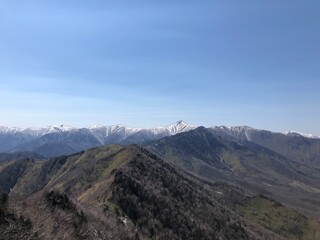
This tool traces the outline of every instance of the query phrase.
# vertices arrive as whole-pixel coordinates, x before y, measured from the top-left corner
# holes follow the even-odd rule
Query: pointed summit
[[[175,124],[178,125],[189,125],[187,123],[182,120],[177,121]]]
[[[169,134],[173,135],[183,132],[189,131],[196,128],[196,126],[190,125],[183,121],[184,120],[180,120],[175,123],[171,124],[167,126],[166,125],[166,129],[171,133]]]

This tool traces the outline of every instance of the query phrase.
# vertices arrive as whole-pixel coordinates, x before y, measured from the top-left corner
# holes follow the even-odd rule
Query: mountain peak
[[[175,123],[178,125],[182,124],[185,125],[189,125],[187,123],[182,120],[180,120]]]
[[[184,120],[180,120],[175,123],[169,125],[165,127],[170,133],[172,135],[178,134],[179,133],[188,131],[196,128],[196,126],[190,125],[183,121]]]
[[[182,126],[189,125],[189,124],[182,120],[180,120],[176,122],[168,125],[167,127],[170,126]]]

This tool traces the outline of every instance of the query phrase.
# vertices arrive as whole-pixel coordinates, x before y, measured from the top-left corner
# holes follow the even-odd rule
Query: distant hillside
[[[223,127],[216,127],[211,129],[217,134],[221,136],[228,137],[232,137],[237,140],[243,142],[250,141],[269,149],[287,158],[298,162],[320,167],[320,137],[312,137],[308,135],[299,133],[289,132],[285,134],[279,133],[263,130],[259,130],[248,127],[233,127],[229,128]]]
[[[145,147],[167,160],[191,173],[210,181],[225,181],[250,190],[255,193],[264,194],[300,211],[320,217],[320,169],[288,159],[270,150],[250,141],[239,141],[238,138],[228,135],[219,134],[213,129],[209,129],[201,127],[194,130],[176,135],[171,137],[167,137],[145,144]]]
[[[93,148],[110,144],[126,144],[139,143],[177,134],[194,129],[195,127],[182,121],[179,121],[175,123],[167,126],[147,129],[141,128],[132,128],[120,125],[102,126],[95,126],[88,128],[74,128],[62,125],[38,129],[27,128],[27,129],[0,127],[0,152],[23,152],[27,151],[36,153],[47,158],[68,155]]]

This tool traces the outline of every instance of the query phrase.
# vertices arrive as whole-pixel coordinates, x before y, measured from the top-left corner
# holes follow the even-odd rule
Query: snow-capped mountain
[[[295,131],[288,131],[284,133],[285,135],[289,136],[293,136],[297,137],[298,136],[308,138],[319,139],[320,137],[320,136],[315,136],[311,134],[303,133]]]
[[[313,139],[320,139],[320,136],[315,136],[311,134],[308,134],[295,131],[288,131],[283,133],[279,132],[268,131],[268,130],[257,129],[247,126],[235,126],[231,127],[221,126],[215,126],[210,128],[217,133],[226,134],[237,138],[239,139],[252,141],[252,135],[254,135],[258,133],[266,135],[271,134],[279,134],[291,137],[301,137]]]
[[[252,132],[259,131],[255,129],[248,126],[236,126],[232,127],[220,126],[215,126],[210,128],[215,132],[220,135],[232,137],[242,140],[250,140],[250,133]]]
[[[101,126],[94,126],[87,128],[76,128],[63,125],[52,126],[45,128],[25,128],[27,129],[16,128],[0,127],[0,152],[32,151],[45,156],[58,156],[66,154],[70,154],[88,149],[94,147],[101,146],[107,144],[113,144],[117,143],[122,144],[127,144],[144,142],[158,139],[162,137],[170,136],[197,128],[182,121],[177,122],[164,127],[151,128],[147,129],[139,128],[133,128],[121,125]]]
[[[214,133],[223,138],[228,138],[232,141],[237,141],[241,144],[245,145],[249,144],[250,145],[255,144],[263,147],[297,162],[301,162],[312,165],[319,166],[320,164],[320,138],[314,136],[310,134],[306,134],[292,131],[283,133],[275,132],[264,130],[255,129],[250,127],[245,126],[235,127],[229,127],[222,126],[218,127],[212,127],[211,129]]]
[[[71,154],[91,148],[111,144],[130,144],[147,142],[189,131],[198,127],[190,125],[181,120],[177,122],[163,127],[149,128],[133,128],[121,125],[101,126],[94,126],[87,128],[76,128],[64,125],[51,126],[46,128],[27,128],[23,129],[19,128],[0,127],[0,152],[18,152],[29,151],[47,157],[51,157]],[[236,139],[238,141],[249,141],[273,149],[269,146],[280,147],[286,149],[287,144],[292,142],[296,144],[302,139],[318,141],[320,142],[319,138],[306,134],[295,132],[277,133],[269,131],[256,129],[246,126],[237,126],[233,127],[219,126],[209,128],[216,134],[224,138]]]

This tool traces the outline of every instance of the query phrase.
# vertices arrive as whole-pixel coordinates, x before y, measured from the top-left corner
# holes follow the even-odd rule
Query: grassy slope
[[[289,239],[304,240],[316,240],[320,239],[320,224],[317,222],[302,215],[294,210],[286,208],[280,204],[264,197],[258,196],[257,197],[249,198],[240,205],[239,206],[239,212],[245,217],[251,221],[260,224],[274,232],[281,234]]]

